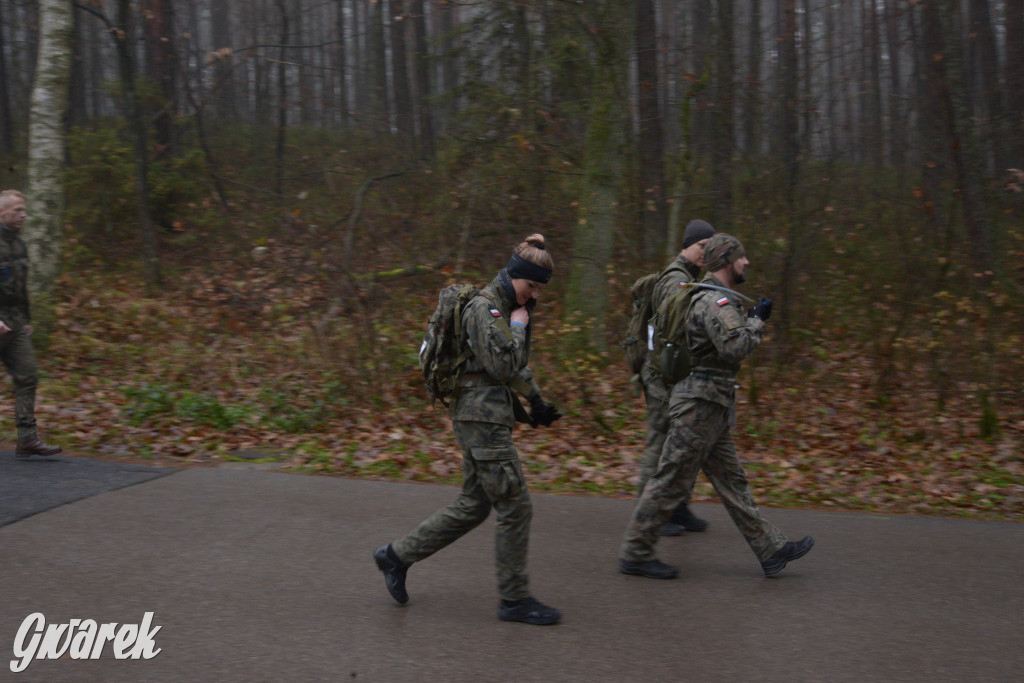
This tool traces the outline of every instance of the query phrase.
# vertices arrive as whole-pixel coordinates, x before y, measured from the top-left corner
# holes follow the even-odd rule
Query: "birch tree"
[[[73,26],[73,4],[68,0],[43,0],[39,3],[40,19],[39,58],[31,98],[29,122],[29,144],[27,196],[30,202],[32,219],[27,226],[25,237],[32,265],[30,283],[30,291],[40,299],[45,310],[53,290],[60,267],[62,215],[64,206],[63,176],[66,144],[64,123],[67,112],[70,78]]]

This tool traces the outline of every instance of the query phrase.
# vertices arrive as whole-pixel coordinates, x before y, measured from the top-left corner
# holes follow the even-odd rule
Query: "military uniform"
[[[454,503],[432,515],[406,536],[392,543],[391,548],[401,563],[408,565],[426,558],[459,538],[484,521],[493,507],[496,512],[496,561],[500,597],[506,600],[520,600],[530,596],[526,567],[528,540],[532,508],[520,461],[511,436],[516,421],[526,419],[526,413],[510,386],[512,382],[528,398],[539,397],[540,393],[529,369],[530,331],[518,325],[510,325],[511,312],[517,307],[514,294],[508,291],[499,276],[468,303],[463,315],[467,343],[472,351],[450,409],[453,428],[463,456],[463,489]]]
[[[0,336],[0,358],[10,373],[15,387],[15,414],[19,440],[31,439],[36,436],[35,398],[38,381],[37,365],[30,335],[26,328],[30,323],[30,309],[27,288],[29,261],[25,244],[17,233],[0,224],[0,319],[12,330]]]
[[[704,290],[695,295],[687,320],[688,341],[694,368],[691,374],[673,387],[669,404],[671,426],[658,466],[637,503],[621,548],[621,559],[630,562],[645,562],[653,559],[658,529],[693,486],[698,471],[703,470],[717,492],[731,517],[760,561],[765,562],[787,545],[787,538],[780,530],[762,518],[752,495],[731,434],[735,413],[735,375],[743,361],[761,341],[766,326],[761,319],[746,317],[740,303],[735,297],[716,290]],[[721,287],[716,278],[709,276],[703,282]]]
[[[641,379],[647,407],[647,430],[638,484],[638,495],[642,493],[644,487],[656,469],[668,432],[670,423],[668,409],[669,394],[671,387],[664,382],[656,366],[656,359],[653,352],[648,352],[641,370]],[[689,262],[684,256],[680,255],[668,265],[655,285],[651,295],[652,310],[657,311],[661,304],[679,288],[680,282],[694,282],[699,273],[699,268]],[[688,505],[690,497],[689,490],[680,503]]]

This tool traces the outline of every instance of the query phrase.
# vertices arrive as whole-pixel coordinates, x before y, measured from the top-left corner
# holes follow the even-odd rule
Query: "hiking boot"
[[[33,456],[47,457],[57,455],[62,453],[62,448],[58,446],[52,446],[45,443],[37,436],[32,436],[18,439],[16,447],[16,459],[27,459]]]
[[[558,622],[562,612],[555,608],[544,605],[535,598],[531,597],[513,601],[501,600],[498,615],[500,620],[525,623],[535,625],[551,625]]]
[[[673,537],[682,535],[686,529],[681,525],[670,521],[661,525],[657,532],[659,536],[664,536]]]
[[[640,576],[657,579],[673,579],[677,577],[679,570],[678,568],[664,563],[659,560],[655,559],[642,562],[629,561],[620,559],[619,564],[619,568],[621,573]]]
[[[373,556],[377,566],[385,575],[386,588],[392,597],[400,604],[404,604],[408,601],[409,597],[405,587],[405,583],[408,566],[401,563],[389,544],[379,547],[374,551]]]
[[[768,560],[761,562],[761,565],[766,576],[771,576],[781,571],[789,561],[799,559],[812,549],[814,542],[812,536],[808,536],[796,542],[789,541]]]
[[[710,524],[707,521],[697,517],[693,514],[687,505],[680,505],[673,513],[669,521],[682,527],[687,531],[701,532],[707,530]]]

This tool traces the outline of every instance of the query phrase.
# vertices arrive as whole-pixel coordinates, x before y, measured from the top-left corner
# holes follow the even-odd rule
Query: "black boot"
[[[531,597],[512,601],[502,600],[499,606],[499,619],[506,621],[518,622],[536,625],[551,625],[557,623],[561,615],[560,610],[540,603],[536,598]]]
[[[678,568],[664,563],[657,559],[640,562],[620,559],[619,564],[620,572],[625,574],[643,576],[648,578],[661,579],[673,579],[677,577],[679,571]]]
[[[686,527],[671,521],[662,524],[658,530],[658,535],[672,537],[683,535]]]
[[[779,572],[784,568],[789,561],[795,560],[800,558],[810,551],[814,544],[814,539],[810,536],[808,536],[796,542],[789,541],[768,560],[761,562],[761,565],[766,576],[770,576]]]
[[[710,526],[707,521],[697,517],[692,513],[686,504],[681,504],[676,509],[670,519],[671,522],[683,527],[687,531],[692,531],[697,532],[704,531]]]
[[[378,567],[385,574],[386,587],[391,596],[400,604],[404,604],[408,601],[409,597],[405,587],[406,574],[409,565],[402,564],[389,544],[377,548],[372,555]]]

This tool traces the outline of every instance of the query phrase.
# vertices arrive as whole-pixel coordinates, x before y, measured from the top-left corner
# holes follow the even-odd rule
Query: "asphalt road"
[[[391,601],[371,557],[373,548],[402,534],[456,495],[451,487],[290,475],[242,467],[170,471],[64,458],[57,463],[15,462],[10,452],[1,454],[0,509],[5,510],[15,475],[20,516],[0,529],[0,680],[47,681],[739,681],[1017,681],[1024,669],[1024,524],[813,511],[765,510],[765,515],[795,539],[809,533],[818,541],[812,552],[769,580],[720,505],[695,506],[713,525],[704,533],[660,540],[660,558],[682,567],[681,579],[663,582],[617,573],[617,548],[632,502],[603,498],[535,495],[530,567],[534,595],[564,611],[562,623],[549,628],[499,622],[493,563],[493,520],[409,571],[410,602],[404,608]],[[99,660],[34,660],[22,674],[10,672],[18,630],[29,615],[41,612],[49,625],[75,619],[136,624],[153,611],[155,659],[116,660],[109,643]],[[61,472],[82,481],[91,467],[104,468],[108,490],[53,503]],[[24,500],[41,501],[26,511]]]

